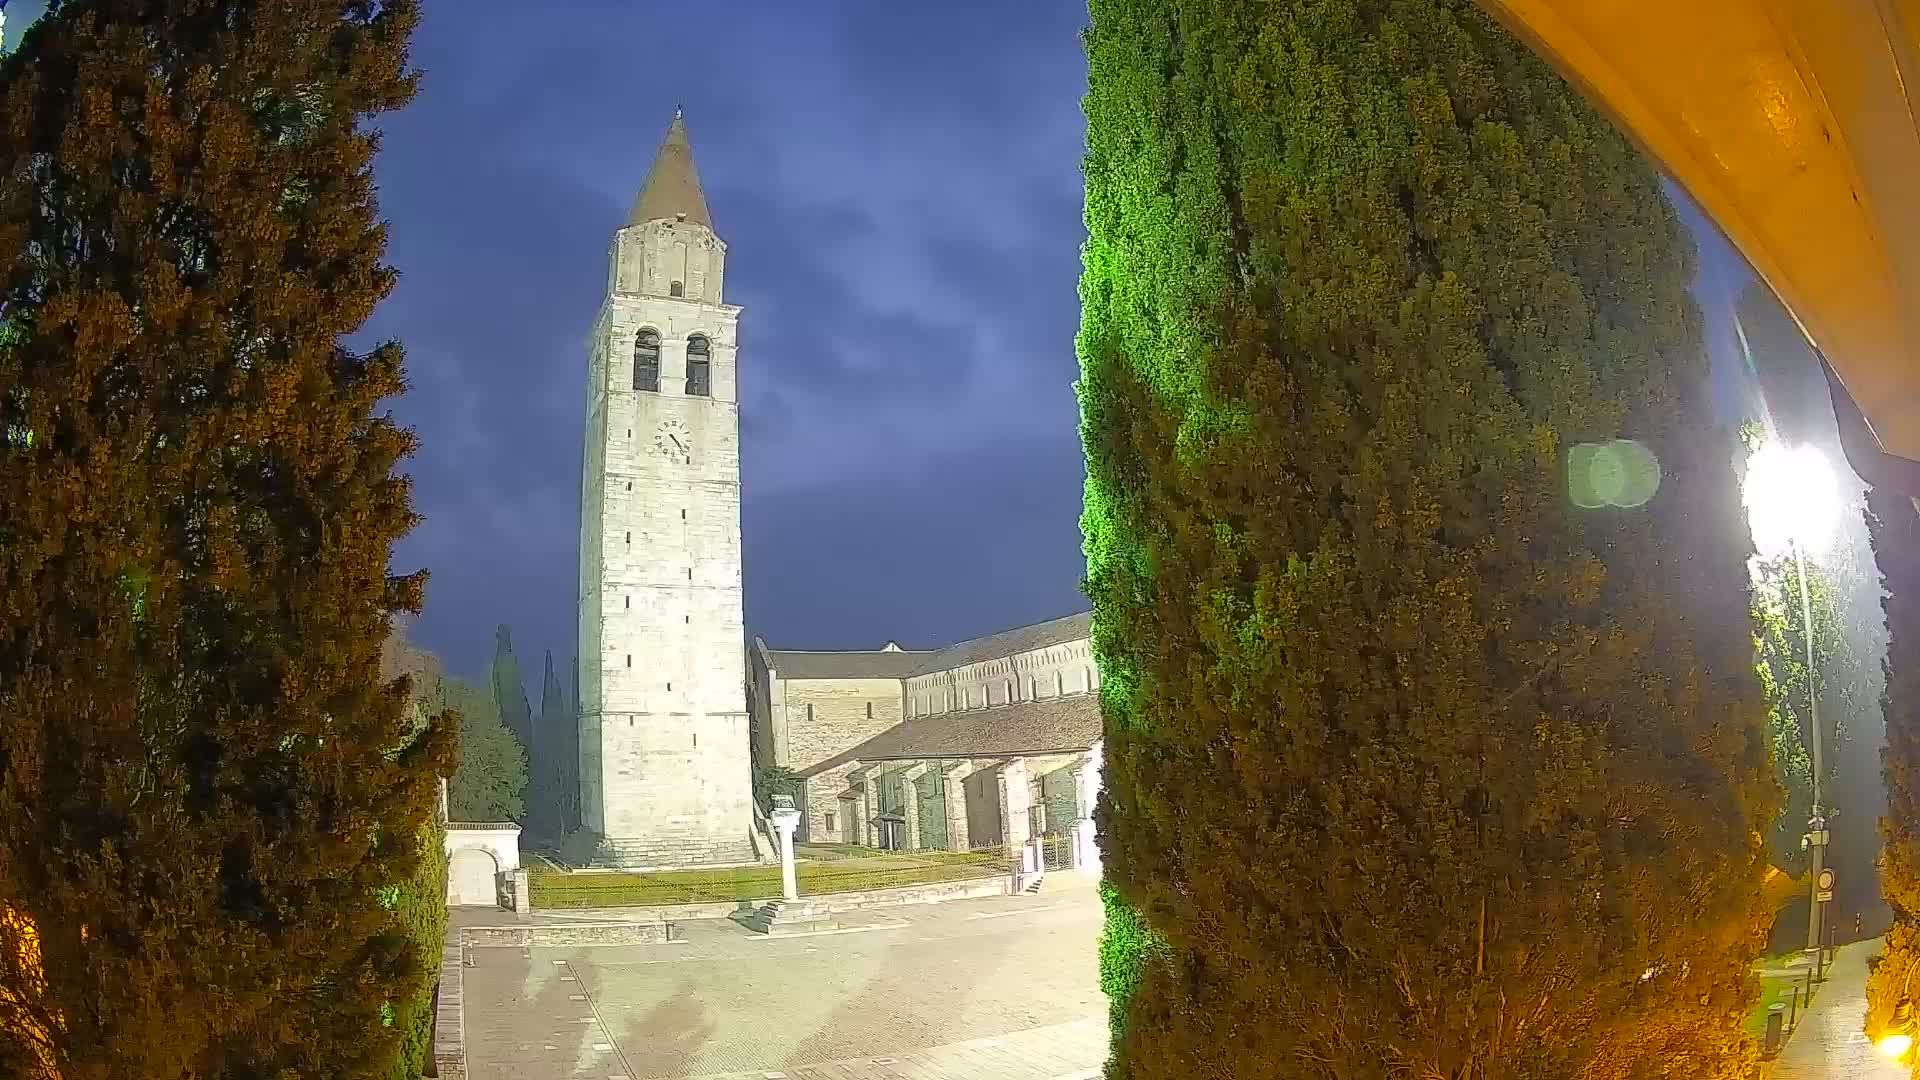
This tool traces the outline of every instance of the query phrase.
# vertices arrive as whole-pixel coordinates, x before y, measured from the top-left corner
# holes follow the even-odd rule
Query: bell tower
[[[714,231],[682,118],[677,111],[645,183],[610,247],[606,294],[590,336],[589,389],[583,473],[579,604],[581,824],[607,838],[619,863],[637,866],[689,866],[752,861],[751,771],[744,671],[736,331],[739,308],[723,303],[725,245]]]

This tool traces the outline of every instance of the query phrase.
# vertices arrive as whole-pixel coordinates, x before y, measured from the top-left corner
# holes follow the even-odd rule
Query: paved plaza
[[[1105,1001],[1097,986],[1098,899],[1090,886],[1031,895],[874,910],[840,917],[840,929],[806,936],[765,938],[717,921],[682,924],[687,941],[656,945],[561,948],[476,948],[465,981],[466,1040],[472,1080],[669,1080],[1083,1080],[1097,1076],[1106,1051]]]

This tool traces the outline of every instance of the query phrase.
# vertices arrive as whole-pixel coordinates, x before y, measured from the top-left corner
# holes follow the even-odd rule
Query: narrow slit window
[[[711,377],[710,350],[708,338],[695,334],[687,341],[687,369],[686,392],[689,396],[711,396]]]
[[[659,386],[660,335],[651,329],[643,329],[636,335],[634,350],[633,387],[634,391],[658,392]]]
[[[630,654],[627,654],[625,658],[625,666],[631,669],[632,663],[632,658]]]

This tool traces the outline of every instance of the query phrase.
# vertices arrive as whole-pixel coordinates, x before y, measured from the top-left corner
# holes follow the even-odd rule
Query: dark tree
[[[392,544],[414,524],[407,479],[394,470],[415,444],[380,404],[403,390],[401,348],[390,342],[362,352],[347,343],[392,285],[370,172],[379,137],[371,121],[413,96],[406,49],[418,15],[414,0],[78,0],[55,5],[0,67],[0,718],[0,958],[0,1063],[43,1062],[62,1080],[388,1076],[426,957],[388,890],[420,874],[439,774],[451,768],[453,732],[442,722],[416,724],[405,680],[383,681],[378,664],[395,613],[418,609],[424,576],[389,577]],[[38,942],[37,977],[19,959],[25,937]]]
[[[1712,426],[1698,314],[1688,294],[1692,248],[1652,169],[1545,66],[1465,0],[1094,0],[1092,10],[1080,400],[1088,467],[1084,528],[1106,723],[1106,788],[1098,814],[1112,895],[1101,972],[1115,1007],[1115,1078],[1681,1078],[1741,1076],[1752,1052],[1741,1031],[1765,916],[1758,897],[1775,803],[1752,640],[1732,434]],[[1657,456],[1659,486],[1582,511],[1568,488],[1591,489],[1596,459],[1631,464],[1624,438]]]
[[[434,707],[457,715],[460,729],[459,763],[449,780],[450,819],[461,822],[521,821],[525,816],[529,771],[527,755],[502,720],[494,696],[488,691],[448,676],[436,681],[429,695]]]

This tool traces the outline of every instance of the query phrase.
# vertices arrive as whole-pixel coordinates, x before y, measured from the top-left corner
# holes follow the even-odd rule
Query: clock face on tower
[[[669,419],[660,424],[655,436],[655,450],[672,463],[687,464],[691,458],[691,439],[687,427],[679,420]]]

